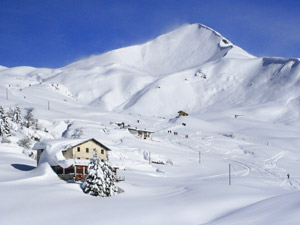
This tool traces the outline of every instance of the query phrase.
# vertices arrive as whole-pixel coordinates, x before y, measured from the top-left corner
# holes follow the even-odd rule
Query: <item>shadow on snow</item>
[[[33,166],[22,164],[12,164],[10,165],[16,169],[23,171],[28,171],[32,170],[36,168],[37,167]]]

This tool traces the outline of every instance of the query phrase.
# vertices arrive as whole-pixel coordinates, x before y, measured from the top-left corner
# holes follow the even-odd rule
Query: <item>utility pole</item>
[[[199,151],[199,164],[201,164],[201,151]]]
[[[231,187],[231,164],[229,164],[229,184]]]
[[[8,101],[8,88],[6,88],[6,98]]]

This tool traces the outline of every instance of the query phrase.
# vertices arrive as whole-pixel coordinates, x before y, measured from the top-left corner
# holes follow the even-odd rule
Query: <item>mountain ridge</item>
[[[257,108],[264,107],[266,103],[276,105],[278,101],[291,103],[288,111],[296,118],[298,108],[296,99],[300,94],[296,89],[300,81],[299,75],[300,71],[298,59],[290,58],[266,57],[258,58],[249,54],[212,29],[201,24],[193,24],[183,26],[146,43],[113,50],[106,53],[78,61],[57,69],[25,67],[4,68],[0,74],[8,79],[12,76],[23,78],[36,85],[49,84],[59,84],[67,90],[63,93],[72,93],[73,98],[80,104],[93,106],[105,111],[128,112],[150,115],[173,115],[180,110],[185,110],[191,113],[199,113],[222,108],[229,110],[257,106]],[[273,119],[283,116],[282,110],[277,110],[281,112],[274,115]]]

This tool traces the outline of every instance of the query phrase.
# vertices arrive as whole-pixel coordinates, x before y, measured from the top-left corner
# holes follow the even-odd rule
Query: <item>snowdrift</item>
[[[243,208],[220,218],[211,223],[207,223],[210,225],[218,225],[216,224],[225,225],[237,225],[242,224],[246,225],[261,224],[293,224],[295,225],[299,223],[299,217],[298,213],[300,209],[300,202],[298,198],[300,192],[296,192],[292,193],[286,194],[267,199]]]

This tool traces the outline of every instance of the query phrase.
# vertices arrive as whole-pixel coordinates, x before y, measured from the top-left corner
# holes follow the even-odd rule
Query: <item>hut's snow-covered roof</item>
[[[67,159],[63,156],[62,152],[67,150],[68,149],[88,141],[92,140],[104,147],[108,150],[110,150],[98,141],[95,139],[68,139],[62,138],[60,139],[46,139],[39,142],[34,145],[32,149],[35,150],[43,149],[43,152],[40,157],[39,164],[43,163],[44,162],[48,162],[51,166],[55,166],[58,165],[64,168],[67,168],[75,164],[85,165],[88,164],[89,160]]]

